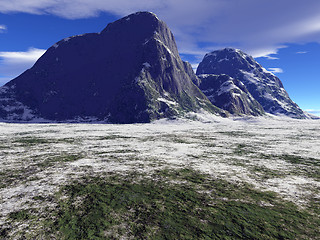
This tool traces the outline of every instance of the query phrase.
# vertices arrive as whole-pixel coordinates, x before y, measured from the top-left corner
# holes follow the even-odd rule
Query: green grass
[[[33,218],[34,218],[34,216],[31,212],[31,211],[27,209],[23,209],[25,210],[16,211],[9,214],[9,218],[13,220],[20,221],[24,221],[29,220]]]
[[[218,131],[217,134],[220,134],[232,137],[254,137],[257,136],[253,134],[248,132],[242,131]]]
[[[29,145],[46,144],[51,143],[51,141],[43,138],[27,137],[22,137],[24,138],[19,138],[15,140],[14,139],[14,143],[17,143],[23,145]]]
[[[189,140],[184,138],[181,136],[174,134],[163,134],[160,136],[149,136],[139,139],[143,142],[154,141],[161,139],[165,139],[167,141],[175,143],[188,144],[193,144]]]
[[[28,147],[36,145],[44,144],[63,143],[67,143],[71,144],[76,142],[78,140],[71,138],[52,139],[45,138],[31,137],[21,137],[23,138],[18,138],[13,141],[13,143],[18,144],[20,145],[18,146]]]
[[[45,168],[50,167],[58,163],[64,163],[71,162],[75,161],[84,157],[84,155],[80,154],[62,154],[60,155],[54,156],[45,158],[43,161],[38,161],[36,165],[36,166],[42,169]]]
[[[320,234],[318,228],[320,224],[319,218],[305,210],[298,209],[294,204],[278,198],[276,194],[271,192],[261,192],[253,189],[248,185],[234,184],[223,180],[215,179],[209,176],[190,169],[184,169],[174,170],[167,169],[155,172],[153,176],[149,177],[133,172],[125,176],[113,175],[102,177],[86,177],[63,187],[57,196],[65,196],[60,199],[51,224],[52,234],[61,239],[118,239],[122,237],[127,237],[131,239],[315,239]]]
[[[250,171],[254,174],[259,173],[259,177],[263,179],[276,178],[286,177],[286,174],[284,174],[280,171],[271,169],[264,166],[253,166]]]
[[[139,151],[134,149],[119,149],[115,150],[105,151],[101,153],[98,154],[105,154],[120,153],[124,154],[127,153],[139,153]]]
[[[125,136],[112,134],[113,135],[109,135],[103,136],[98,138],[98,140],[107,140],[122,139],[129,139],[134,137],[129,137]]]
[[[304,158],[300,156],[285,154],[279,156],[280,158],[290,163],[295,164],[300,164],[310,166],[315,166],[319,167],[320,165],[320,161],[319,159],[311,158]]]
[[[268,159],[277,158],[285,161],[292,164],[299,164],[301,165],[318,167],[320,166],[320,159],[312,158],[307,158],[295,155],[285,154],[275,155],[277,154],[260,154],[260,157],[263,159]]]
[[[249,153],[251,152],[247,150],[247,148],[248,146],[244,144],[237,144],[236,148],[234,149],[234,153],[238,155],[244,155]]]
[[[80,154],[69,154],[65,153],[60,155],[52,156],[36,156],[30,159],[25,160],[30,163],[24,167],[17,169],[4,169],[0,171],[0,189],[8,186],[20,181],[21,182],[37,180],[40,179],[35,175],[47,168],[54,166],[55,164],[72,162],[84,157],[84,155]]]
[[[27,177],[25,176],[29,176],[31,175],[26,172],[29,172],[29,168],[27,171],[26,169],[20,170],[15,170],[9,169],[11,170],[4,170],[0,171],[0,189],[3,188],[4,188],[13,183],[23,179]]]
[[[315,158],[308,158],[295,155],[283,154],[278,155],[274,154],[260,154],[259,157],[263,159],[279,159],[294,165],[298,165],[294,169],[290,171],[290,174],[296,175],[313,178],[319,181],[320,177],[320,160]],[[269,174],[268,171],[266,174],[270,175]],[[276,171],[274,175],[277,175]]]

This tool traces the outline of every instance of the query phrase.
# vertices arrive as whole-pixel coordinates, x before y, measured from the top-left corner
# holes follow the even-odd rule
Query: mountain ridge
[[[125,17],[107,25],[100,33],[90,33],[66,38],[52,45],[32,68],[6,84],[0,96],[0,118],[14,120],[31,120],[25,116],[27,111],[30,118],[40,118],[59,121],[68,121],[74,119],[93,119],[116,123],[150,122],[155,119],[179,116],[185,112],[192,111],[203,108],[210,112],[225,115],[224,111],[212,105],[201,91],[193,84],[192,79],[196,78],[195,74],[190,71],[190,66],[182,61],[178,52],[174,37],[167,25],[152,13],[146,12],[139,12]],[[15,100],[6,101],[10,98]]]
[[[241,116],[245,115],[260,116],[269,113],[276,115],[284,115],[295,118],[313,118],[308,114],[304,112],[291,100],[280,79],[265,69],[249,55],[238,49],[228,48],[207,53],[199,65],[195,74],[190,64],[181,60],[174,37],[168,26],[153,13],[149,12],[136,12],[109,24],[100,33],[90,33],[67,37],[52,45],[38,60],[32,67],[0,88],[0,121],[19,122],[23,121],[36,122],[54,121],[59,122],[85,122],[89,121],[115,123],[131,123],[148,122],[162,118],[174,118],[183,116],[189,112],[205,111],[225,117],[229,115]]]

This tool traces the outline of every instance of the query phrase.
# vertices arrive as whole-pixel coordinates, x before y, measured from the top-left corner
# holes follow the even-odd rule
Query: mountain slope
[[[95,119],[116,123],[123,123],[146,122],[163,117],[172,117],[187,111],[195,111],[200,108],[204,108],[209,111],[224,114],[221,110],[212,105],[198,88],[191,81],[196,77],[193,72],[188,71],[188,65],[180,59],[174,37],[166,24],[158,19],[156,15],[148,12],[140,12],[128,16],[108,25],[102,32],[81,35],[67,38],[53,45],[46,52],[36,63],[33,67],[5,85],[0,92],[0,119],[12,121],[30,120],[40,118],[58,121]]]
[[[204,74],[226,74],[233,78],[240,80],[246,87],[251,94],[261,105],[266,112],[273,114],[280,114],[295,118],[307,118],[304,112],[290,98],[288,94],[285,90],[282,83],[279,78],[267,71],[250,56],[237,49],[225,48],[226,49],[216,51],[206,54],[203,60],[199,65],[197,71],[197,75]]]
[[[241,81],[234,79],[227,75],[221,74],[222,75],[204,74],[202,75],[198,75],[200,82],[198,86],[202,91],[214,105],[231,113],[237,115],[248,115],[259,116],[264,114],[264,111],[261,105],[255,100]]]

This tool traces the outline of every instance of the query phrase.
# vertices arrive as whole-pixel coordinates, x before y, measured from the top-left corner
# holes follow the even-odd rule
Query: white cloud
[[[319,116],[320,116],[320,108],[319,110],[313,109],[306,109],[305,111],[312,114]]]
[[[11,80],[13,79],[9,77],[1,77],[0,75],[0,88],[2,86]]]
[[[283,69],[279,68],[268,68],[269,71],[275,74],[278,73],[283,73]]]
[[[298,51],[300,52],[296,52],[296,54],[305,54],[309,52],[306,51]]]
[[[200,58],[207,52],[223,47],[234,47],[242,49],[254,57],[266,56],[270,59],[275,57],[269,55],[277,53],[278,49],[283,47],[283,43],[292,43],[319,42],[320,36],[320,0],[309,0],[307,5],[304,1],[296,0],[270,0],[266,1],[246,0],[196,0],[89,0],[76,0],[72,1],[66,0],[8,0],[0,2],[0,12],[4,13],[17,12],[25,12],[35,14],[51,14],[70,19],[83,18],[96,16],[101,12],[109,12],[120,17],[136,11],[146,10],[154,12],[167,23],[174,33],[181,53],[188,54],[193,54]],[[200,43],[206,43],[205,49]]]
[[[0,33],[5,32],[3,31],[7,30],[7,27],[4,25],[0,25]]]
[[[31,48],[27,50],[29,51],[23,52],[0,52],[0,58],[2,58],[2,62],[9,63],[33,63],[46,51],[42,49],[32,48]]]
[[[29,51],[23,52],[0,52],[0,85],[1,85],[12,79],[20,74],[24,71],[32,66],[45,51],[45,50],[41,49],[31,48],[27,50]]]
[[[197,69],[199,64],[191,64],[192,68],[194,71],[195,73]]]
[[[267,55],[263,57],[267,58],[269,60],[277,60],[280,58],[272,56],[268,55]]]

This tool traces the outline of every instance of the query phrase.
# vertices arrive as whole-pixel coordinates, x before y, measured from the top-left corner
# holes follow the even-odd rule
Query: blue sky
[[[282,81],[291,98],[303,109],[320,115],[320,68],[319,64],[320,48],[320,0],[309,0],[308,3],[299,0],[227,0],[93,0],[89,1],[83,0],[0,0],[0,85],[12,79],[34,64],[38,57],[48,48],[58,41],[69,36],[90,32],[99,32],[109,23],[135,11],[152,11],[168,24],[175,36],[181,56],[185,60],[190,61],[194,68],[202,59],[205,53],[225,47],[233,47],[238,48],[253,56],[267,69],[274,72]]]

